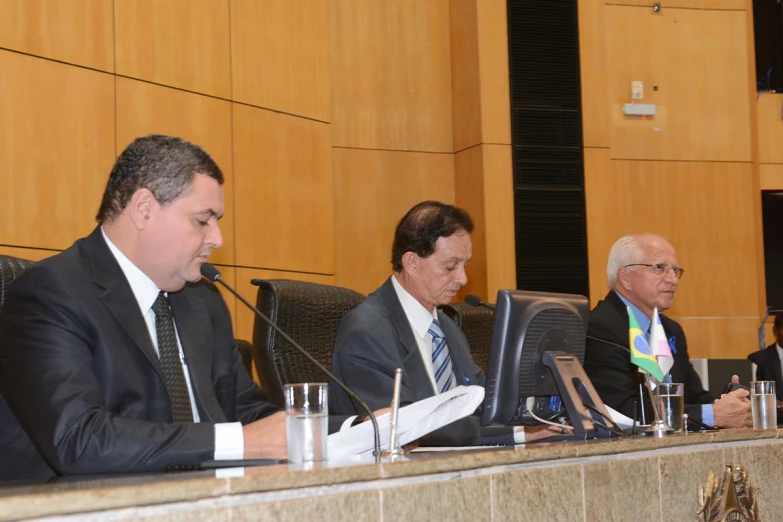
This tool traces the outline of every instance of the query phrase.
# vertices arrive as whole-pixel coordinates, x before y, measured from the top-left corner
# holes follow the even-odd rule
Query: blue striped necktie
[[[439,393],[443,393],[455,386],[455,380],[449,351],[444,334],[437,321],[433,320],[428,332],[432,338],[432,362],[436,387]]]

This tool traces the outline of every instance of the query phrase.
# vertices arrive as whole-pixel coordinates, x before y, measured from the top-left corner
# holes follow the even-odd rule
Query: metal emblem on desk
[[[756,498],[747,473],[741,465],[732,466],[728,464],[723,475],[719,480],[711,471],[705,487],[699,487],[699,507],[698,514],[702,522],[727,522],[731,521],[746,522],[758,522],[758,510]]]

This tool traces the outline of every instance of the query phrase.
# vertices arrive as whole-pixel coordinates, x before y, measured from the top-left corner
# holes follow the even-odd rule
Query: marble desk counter
[[[0,521],[80,514],[79,519],[88,514],[110,511],[116,515],[114,519],[136,519],[132,516],[122,517],[123,509],[147,506],[188,505],[199,502],[209,509],[232,508],[231,500],[256,495],[254,502],[276,501],[297,498],[296,491],[325,491],[327,495],[341,493],[340,485],[381,484],[415,485],[420,477],[464,477],[472,470],[484,470],[489,475],[524,469],[526,464],[538,463],[537,468],[561,465],[582,465],[586,462],[601,462],[602,458],[627,454],[664,455],[668,452],[709,451],[720,447],[781,438],[783,430],[754,431],[750,430],[723,430],[718,432],[668,436],[662,439],[639,437],[599,441],[544,443],[513,447],[485,447],[451,451],[410,453],[400,461],[375,463],[372,457],[315,465],[313,469],[303,469],[301,465],[282,465],[224,470],[157,474],[61,478],[41,484],[0,483]]]

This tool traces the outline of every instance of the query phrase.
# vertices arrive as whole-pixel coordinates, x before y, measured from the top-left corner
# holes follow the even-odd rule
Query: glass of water
[[[676,432],[681,432],[684,427],[684,385],[681,383],[659,383],[656,388],[656,395],[658,399],[659,411],[663,421]]]
[[[775,390],[775,381],[750,381],[750,390],[751,404],[753,423],[753,429],[761,430],[766,429],[773,429],[777,427],[777,416]]]
[[[304,383],[300,384],[284,384],[288,461],[292,463],[307,463],[327,460],[328,414],[328,400],[327,395],[328,387],[327,383]]]

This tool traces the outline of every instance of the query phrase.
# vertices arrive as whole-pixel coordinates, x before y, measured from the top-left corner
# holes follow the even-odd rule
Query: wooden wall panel
[[[477,146],[455,154],[455,181],[456,205],[467,210],[474,220],[475,228],[472,235],[473,247],[473,258],[467,268],[469,283],[457,298],[462,299],[468,294],[474,294],[489,302],[495,302],[498,290],[502,288],[516,288],[515,246],[513,196],[513,178],[510,146],[489,144]]]
[[[665,8],[658,14],[648,7],[605,6],[608,92],[610,97],[611,149],[613,158],[632,159],[722,161],[751,161],[749,85],[746,76],[748,57],[747,19],[745,11],[717,11]],[[631,80],[641,80],[645,86],[643,103],[658,104],[658,114],[653,118],[627,117],[622,114],[622,104],[630,102]]]
[[[33,249],[1,245],[0,248],[0,255],[5,255],[33,261],[38,261],[50,257],[59,253],[59,251],[55,250]]]
[[[114,71],[113,10],[113,0],[0,0],[0,47],[110,72]]]
[[[391,273],[391,250],[395,226],[406,212],[416,203],[430,199],[451,203],[455,203],[454,156],[450,154],[437,154],[345,149],[333,149],[335,228],[335,284],[367,294],[380,286]]]
[[[487,241],[487,224],[485,219],[486,205],[484,175],[484,147],[480,145],[456,153],[454,157],[455,181],[455,204],[469,212],[474,222],[474,230],[471,236],[473,247],[473,256],[466,268],[468,283],[460,292],[455,300],[463,300],[467,294],[474,294],[488,302],[487,277],[488,262]],[[490,301],[494,303],[494,295]]]
[[[257,108],[234,104],[234,165],[235,183],[236,259],[239,266],[330,274],[334,273],[334,256],[332,174],[330,147],[330,125]]]
[[[502,0],[450,0],[452,83],[452,107],[455,153],[479,143],[510,144],[510,111],[506,3]]]
[[[610,247],[621,235],[644,232],[659,233],[669,239],[677,251],[678,262],[687,270],[680,283],[675,307],[669,315],[685,317],[750,317],[760,313],[757,289],[758,274],[756,268],[753,191],[750,164],[677,162],[612,161],[610,169],[603,169],[598,150],[586,157],[587,213],[591,291],[594,300],[602,298],[606,291],[604,272]]]
[[[611,192],[615,189],[611,185],[613,178],[611,171],[612,165],[608,148],[584,148],[584,174],[588,255],[590,303],[592,309],[608,292],[605,270],[611,245],[620,237],[614,230],[616,226],[614,213],[616,201],[621,199]]]
[[[506,7],[506,0],[480,0],[477,7],[479,40],[478,38],[481,91],[481,121],[482,139],[483,143],[504,144],[511,144],[509,73]]]
[[[394,150],[452,152],[453,148],[449,9],[448,0],[342,0],[330,4],[331,73],[333,140],[334,146]]]
[[[758,348],[758,328],[760,324],[761,318],[751,317],[678,317],[667,313],[684,328],[686,336],[690,358],[731,359],[743,359]],[[768,342],[773,342],[770,336]]]
[[[231,0],[231,41],[233,92],[233,100],[323,121],[330,121],[329,39],[328,26],[327,0],[290,0],[283,2],[276,0]]]
[[[783,190],[783,164],[762,164],[759,166],[760,176],[760,190],[777,190],[775,191]]]
[[[453,150],[457,153],[482,142],[481,113],[481,84],[479,60],[479,44],[477,0],[451,0],[450,8],[452,99],[453,137]]]
[[[756,103],[756,111],[758,123],[758,159],[761,164],[774,163],[783,164],[783,118],[783,94],[777,93],[760,93]]]
[[[0,51],[0,183],[0,243],[15,246],[63,249],[71,245],[75,239],[86,235],[95,227],[95,216],[115,155],[114,124],[114,78],[107,74],[6,51]]]
[[[181,137],[204,148],[214,159],[223,172],[225,180],[224,186],[225,210],[220,226],[224,241],[223,246],[212,254],[211,262],[227,265],[234,264],[234,227],[231,125],[231,102],[126,78],[117,77],[117,151],[120,152],[137,137],[153,134],[163,134]]]
[[[115,24],[116,70],[117,74],[229,99],[231,94],[231,75],[229,17],[229,0],[115,0]]]
[[[313,274],[243,268],[236,268],[236,290],[255,306],[258,288],[250,283],[254,279],[287,279],[333,285],[335,276]],[[237,327],[235,337],[253,342],[253,327],[255,319],[255,314],[241,302],[237,302]]]
[[[511,145],[482,145],[483,160],[485,212],[487,263],[487,298],[494,303],[499,289],[516,289],[516,255],[513,176]]]
[[[600,1],[578,1],[578,17],[581,95],[582,103],[583,143],[585,147],[609,147],[610,116],[611,112],[608,92],[606,34],[604,15],[605,6]]]

